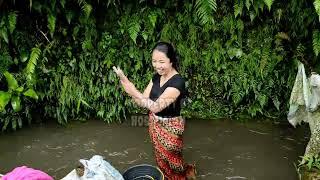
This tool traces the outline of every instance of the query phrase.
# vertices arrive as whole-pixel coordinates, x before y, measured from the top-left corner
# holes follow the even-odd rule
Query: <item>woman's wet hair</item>
[[[178,63],[178,58],[174,48],[170,43],[164,42],[158,42],[154,47],[152,50],[152,51],[157,50],[163,53],[169,58],[171,63],[172,63],[173,69],[174,67],[177,71],[179,66]]]

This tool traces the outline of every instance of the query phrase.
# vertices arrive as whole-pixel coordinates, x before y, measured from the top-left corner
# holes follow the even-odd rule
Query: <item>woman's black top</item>
[[[165,90],[166,88],[171,87],[178,89],[180,92],[180,94],[176,100],[171,104],[160,112],[156,113],[157,116],[170,118],[168,117],[175,117],[180,116],[181,107],[182,103],[185,98],[187,94],[187,93],[185,85],[185,81],[181,75],[180,74],[176,74],[173,76],[166,82],[160,87],[160,78],[161,76],[157,73],[153,76],[152,80],[153,84],[149,97],[151,100],[156,101]]]

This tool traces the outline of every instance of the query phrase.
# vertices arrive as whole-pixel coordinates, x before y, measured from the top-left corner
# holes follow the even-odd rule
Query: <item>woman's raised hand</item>
[[[113,66],[113,69],[117,75],[120,79],[121,84],[126,92],[130,95],[133,96],[137,91],[133,83],[129,81],[129,80],[125,75],[122,70],[118,67]]]
[[[113,66],[113,68],[114,72],[115,72],[122,82],[128,82],[129,80],[128,79],[121,69],[118,67]]]

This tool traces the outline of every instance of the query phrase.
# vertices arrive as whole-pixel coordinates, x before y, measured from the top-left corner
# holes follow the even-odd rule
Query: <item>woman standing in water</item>
[[[121,69],[114,67],[116,74],[120,77],[120,81],[124,89],[133,99],[139,106],[149,109],[149,131],[150,137],[153,143],[156,162],[165,175],[167,179],[174,180],[195,179],[195,169],[194,165],[184,164],[182,153],[183,145],[183,140],[182,136],[184,131],[185,121],[180,115],[181,105],[181,101],[186,95],[185,81],[178,72],[178,62],[174,48],[171,44],[164,42],[159,42],[154,47],[152,53],[152,65],[156,72],[143,93],[139,92],[134,85],[124,74]]]

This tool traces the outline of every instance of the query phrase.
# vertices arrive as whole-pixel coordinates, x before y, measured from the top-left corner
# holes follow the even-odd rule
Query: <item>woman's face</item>
[[[171,63],[169,58],[167,57],[165,53],[162,52],[155,49],[152,53],[152,63],[153,67],[159,75],[164,75],[169,73],[172,69],[172,63]]]

